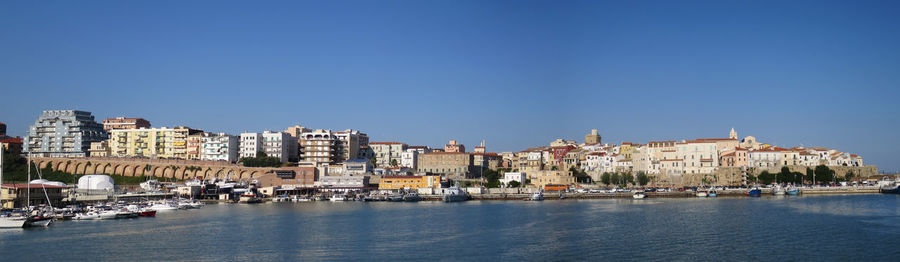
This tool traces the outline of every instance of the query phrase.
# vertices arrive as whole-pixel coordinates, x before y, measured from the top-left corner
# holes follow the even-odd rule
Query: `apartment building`
[[[407,144],[398,142],[369,142],[369,147],[373,150],[375,159],[375,163],[377,167],[384,167],[393,166],[392,163],[396,162],[399,166],[402,161],[402,153],[407,150],[408,146]]]
[[[150,128],[151,126],[150,122],[142,118],[133,118],[118,117],[114,118],[108,118],[102,121],[103,129],[108,132],[115,129],[129,129]]]
[[[338,163],[338,140],[331,130],[318,129],[309,132],[305,132],[301,134],[299,142],[300,146],[300,161],[318,164]]]
[[[202,131],[181,126],[180,127],[170,128],[165,127],[157,128],[123,129],[115,130],[111,130],[109,144],[111,157],[150,157],[165,158],[188,159],[188,137],[202,132]]]
[[[24,140],[24,151],[35,156],[54,157],[83,157],[88,156],[91,142],[98,142],[108,139],[108,133],[103,129],[101,124],[95,121],[93,116],[90,112],[74,110],[45,110],[35,121],[34,125],[30,126]]]
[[[222,133],[201,137],[201,160],[208,161],[224,161],[232,163],[238,161],[239,149],[239,137]]]

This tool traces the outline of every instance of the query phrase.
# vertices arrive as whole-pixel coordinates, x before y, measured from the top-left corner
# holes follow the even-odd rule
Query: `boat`
[[[773,194],[776,195],[785,195],[786,193],[784,188],[780,186],[776,186],[773,190]]]
[[[177,210],[178,208],[178,206],[168,203],[158,203],[156,204],[152,205],[148,208],[151,210],[160,211],[168,211]]]
[[[242,194],[241,196],[240,194],[239,202],[244,203],[252,204],[253,203],[261,203],[263,202],[262,199],[253,194]]]
[[[417,202],[422,200],[422,197],[420,196],[416,193],[410,193],[404,196],[403,197],[403,201],[406,202]]]
[[[701,197],[701,198],[709,196],[708,195],[708,193],[703,191],[698,191],[696,194],[697,197]]]
[[[323,195],[318,195],[316,196],[315,196],[314,200],[317,201],[324,201],[328,199]]]
[[[800,194],[800,190],[801,189],[792,187],[787,189],[786,188],[785,193],[788,195],[798,195]]]
[[[99,218],[105,220],[111,219],[115,219],[117,218],[117,214],[118,212],[111,210],[105,210],[107,211],[103,211],[99,212]]]
[[[746,195],[750,197],[760,197],[761,195],[761,189],[760,189],[757,187],[753,188],[751,188],[751,189],[747,191]]]
[[[308,197],[302,196],[298,196],[294,198],[293,197],[292,201],[297,202],[309,202],[313,200]]]
[[[135,218],[139,216],[139,214],[140,213],[131,211],[125,210],[117,210],[116,213],[115,218],[118,219],[131,218]]]
[[[534,201],[543,201],[544,199],[543,193],[539,191],[538,192],[534,192],[529,199],[529,200]]]
[[[642,191],[635,191],[633,194],[633,198],[636,199],[643,199],[647,197],[647,195]]]
[[[560,191],[559,194],[559,199],[566,199],[566,196],[564,192],[562,191]]]
[[[335,202],[347,201],[347,197],[341,194],[334,194],[330,199],[330,201]]]
[[[76,214],[74,219],[77,220],[95,220],[100,219],[99,213],[92,211],[87,211],[89,212],[79,213]]]
[[[47,216],[31,216],[25,219],[25,227],[48,227],[53,221],[53,217]]]
[[[143,217],[155,217],[155,216],[157,212],[156,210],[145,209],[141,209],[143,210],[138,211],[138,216]]]
[[[387,201],[392,202],[402,202],[403,200],[403,195],[399,194],[392,194],[387,197]]]
[[[448,188],[447,188],[442,196],[442,200],[445,202],[460,202],[469,200],[469,194],[457,186],[453,186]]]
[[[708,191],[707,194],[710,197],[717,197],[717,191],[712,189]]]
[[[281,196],[277,196],[272,199],[273,202],[291,202],[291,198],[287,195],[279,195]]]

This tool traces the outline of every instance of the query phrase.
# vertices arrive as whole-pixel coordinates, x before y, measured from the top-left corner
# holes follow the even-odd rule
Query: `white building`
[[[261,133],[255,133],[245,132],[240,134],[240,148],[239,152],[241,158],[254,158],[257,156],[257,152],[262,151],[263,139]]]
[[[23,151],[32,155],[48,157],[83,157],[88,156],[91,142],[98,142],[108,139],[108,135],[100,123],[96,122],[90,112],[73,110],[45,110],[29,129],[24,139]]]
[[[322,163],[337,163],[339,158],[338,139],[331,130],[319,129],[302,133],[300,137],[300,155],[301,161],[305,162],[321,164]]]
[[[238,160],[239,152],[239,136],[229,135],[222,133],[213,135],[207,136],[201,138],[201,160],[214,161],[223,161],[234,162]]]
[[[376,161],[376,167],[387,167],[391,166],[395,162],[400,166],[401,158],[401,154],[406,151],[408,146],[404,143],[394,142],[370,142],[369,147],[373,150]]]
[[[368,159],[351,159],[343,162],[343,169],[345,174],[356,175],[360,174],[373,173],[373,167]]]
[[[767,168],[772,167],[776,167],[781,166],[783,154],[779,148],[772,147],[770,148],[755,150],[749,152],[749,157],[748,161],[750,167]]]
[[[320,181],[316,182],[319,186],[326,187],[367,187],[369,184],[369,176],[355,176],[345,175],[343,176],[326,176],[320,177]]]
[[[258,152],[262,151],[269,157],[279,158],[282,163],[290,161],[297,155],[298,145],[296,138],[285,132],[279,132],[265,131],[261,133],[255,133],[245,132],[241,134],[240,149],[240,157],[247,157],[251,158],[256,157]]]
[[[418,169],[417,168],[417,161],[419,152],[415,149],[407,149],[406,151],[401,153],[401,159],[400,164],[401,166],[410,168],[414,170]]]
[[[518,172],[508,172],[504,174],[503,178],[500,179],[500,182],[505,185],[509,185],[509,183],[513,181],[517,181],[521,184],[524,185],[524,181],[528,178],[527,177],[526,173]]]
[[[711,174],[718,165],[718,155],[717,144],[715,141],[705,140],[693,140],[676,144],[676,151],[677,158],[682,159],[683,173],[688,174]]]

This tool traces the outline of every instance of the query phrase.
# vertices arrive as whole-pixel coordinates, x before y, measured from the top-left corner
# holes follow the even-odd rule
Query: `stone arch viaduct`
[[[150,176],[162,178],[189,179],[198,178],[229,178],[237,180],[251,180],[271,171],[277,168],[245,167],[228,163],[211,161],[178,160],[146,159],[116,158],[101,158],[97,157],[83,158],[33,158],[32,161],[40,168],[80,175],[85,174],[102,174],[126,176]]]

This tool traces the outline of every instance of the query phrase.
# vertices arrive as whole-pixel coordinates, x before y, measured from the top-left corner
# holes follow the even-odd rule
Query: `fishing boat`
[[[422,200],[422,197],[420,196],[416,193],[410,193],[404,196],[403,197],[403,201],[406,202],[417,202]]]
[[[747,191],[746,195],[750,197],[760,197],[761,195],[761,189],[757,188],[759,187],[754,187]]]
[[[538,191],[533,193],[532,194],[529,199],[529,200],[534,201],[542,201],[544,200],[544,196],[542,192]]]
[[[445,202],[460,202],[469,200],[469,194],[457,186],[453,186],[448,188],[447,188],[442,196],[442,200]]]
[[[717,197],[717,191],[714,189],[710,189],[707,193],[708,196],[711,197]]]
[[[261,198],[258,197],[254,194],[241,194],[238,202],[251,204],[256,203],[261,203],[263,202]]]
[[[773,194],[776,195],[785,195],[786,193],[784,188],[779,185],[780,186],[776,186],[773,190]]]
[[[708,196],[708,193],[703,191],[698,191],[696,194],[697,197],[699,197],[703,198]]]
[[[640,191],[635,191],[633,194],[633,198],[636,199],[643,199],[647,197],[647,196],[644,191],[642,191],[638,190]]]

